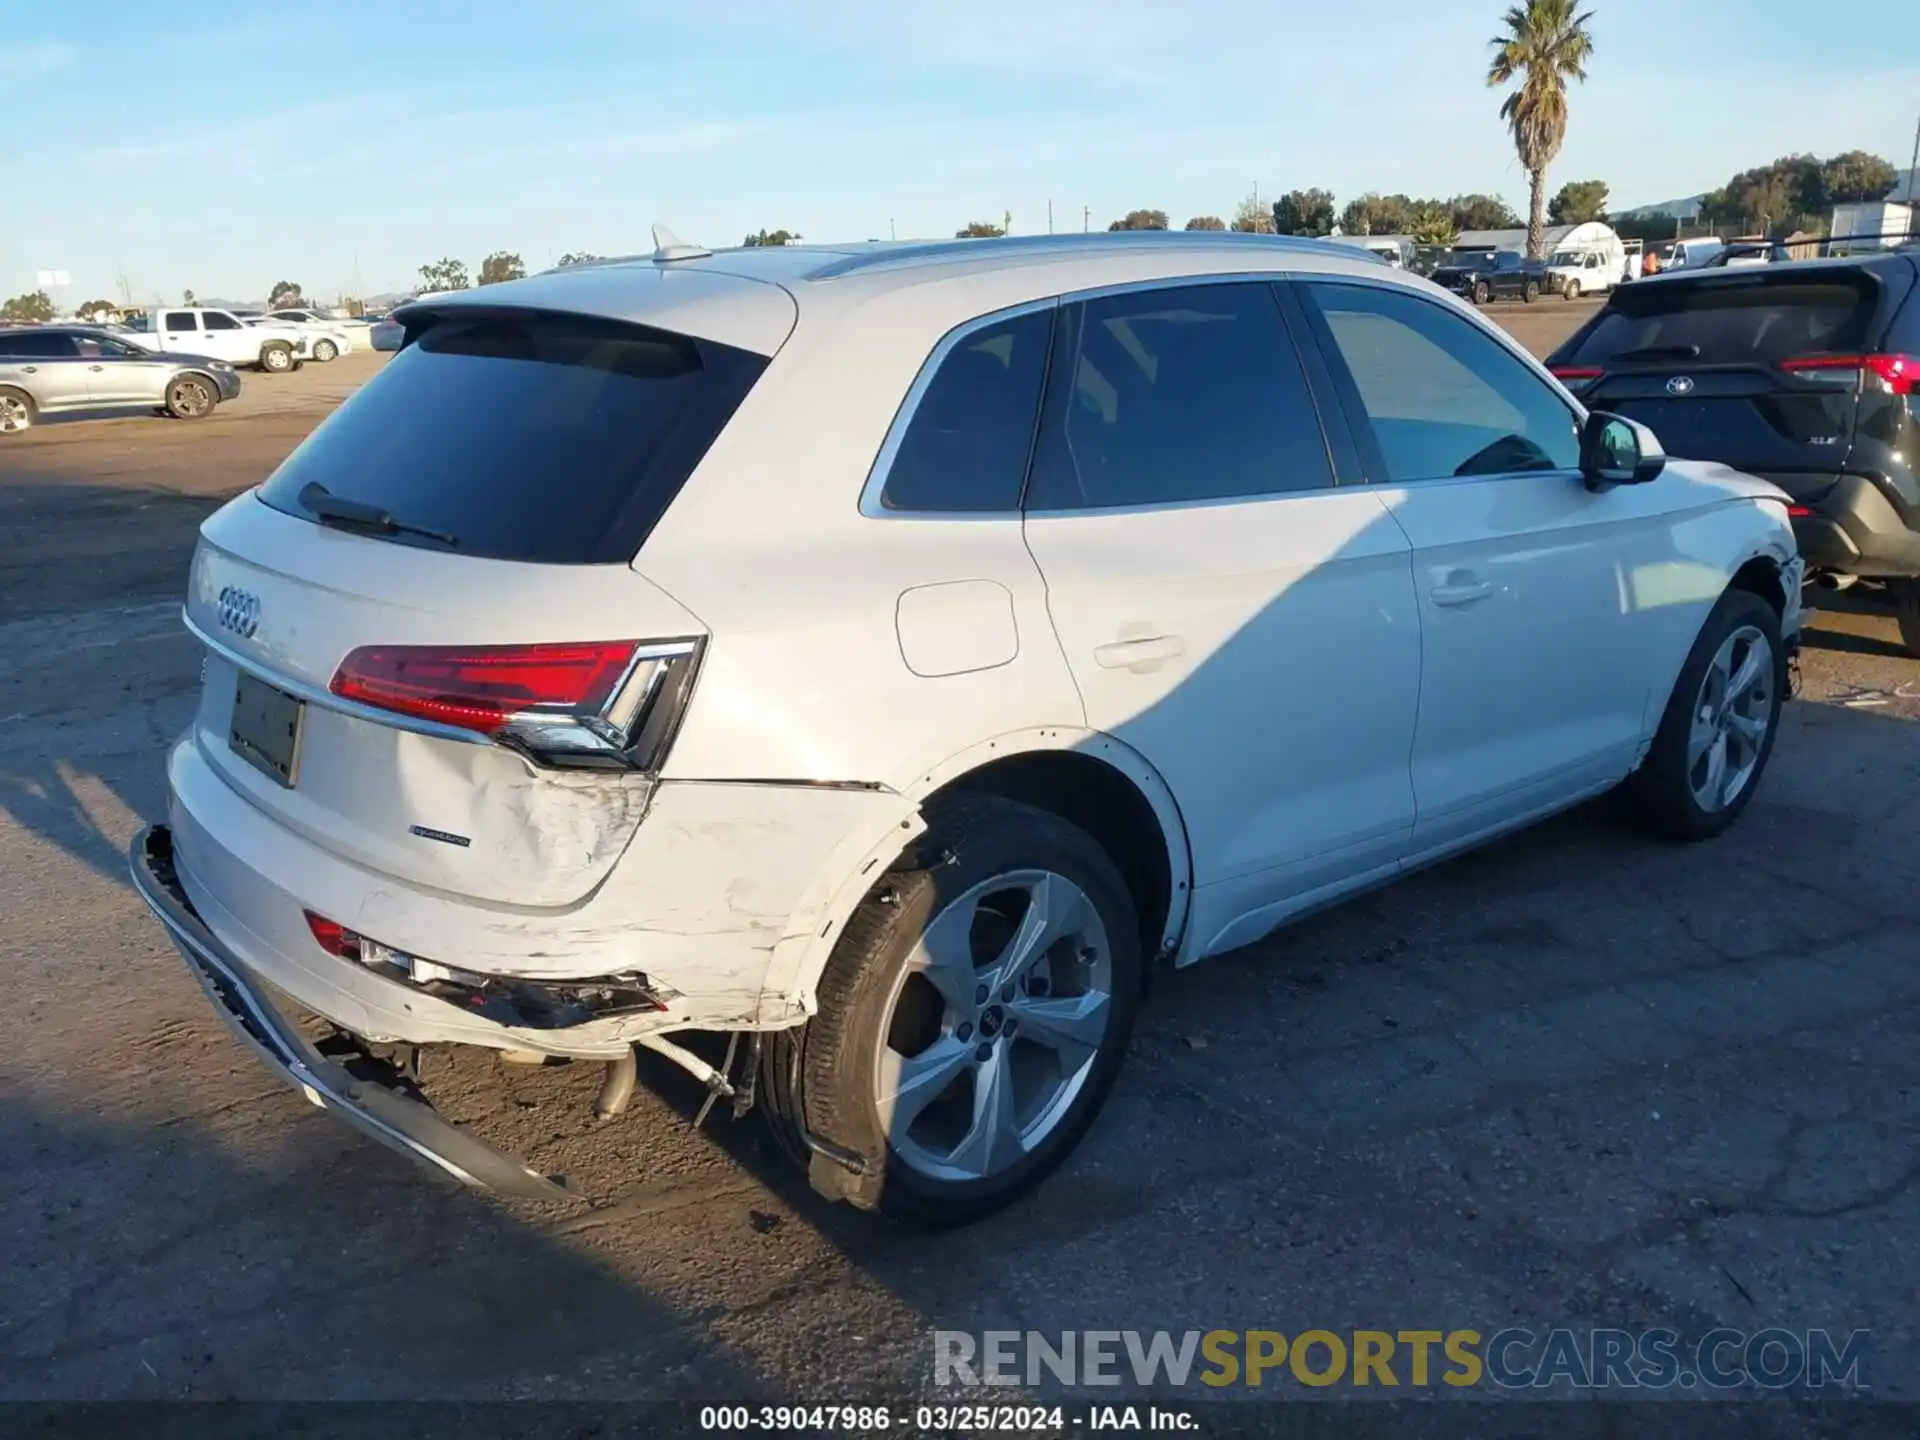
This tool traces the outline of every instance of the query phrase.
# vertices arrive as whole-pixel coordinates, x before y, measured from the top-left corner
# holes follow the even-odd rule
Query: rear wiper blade
[[[458,538],[445,532],[400,521],[379,506],[334,495],[317,481],[307,483],[299,493],[298,502],[321,522],[343,528],[364,530],[380,534],[412,534],[437,541],[451,548],[458,548]]]
[[[1697,344],[1676,344],[1641,347],[1617,352],[1608,358],[1614,362],[1631,362],[1665,359],[1696,359],[1702,352]]]

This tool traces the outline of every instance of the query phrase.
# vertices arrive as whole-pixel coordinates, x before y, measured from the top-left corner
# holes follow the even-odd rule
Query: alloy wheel
[[[31,423],[31,413],[27,404],[16,396],[6,395],[0,397],[0,433],[14,433],[28,429]]]
[[[1001,874],[974,886],[934,915],[899,975],[885,1012],[874,1070],[873,1100],[896,1155],[919,1174],[945,1182],[977,1181],[1015,1166],[1061,1124],[1096,1065],[1114,1020],[1114,972],[1108,935],[1093,900],[1074,882],[1049,870],[1025,870]]]
[[[1773,714],[1776,669],[1772,645],[1764,633],[1751,625],[1736,628],[1722,643],[1708,667],[1693,708],[1688,743],[1688,780],[1695,802],[1706,812],[1719,812],[1733,805],[1751,784],[1757,772]]]

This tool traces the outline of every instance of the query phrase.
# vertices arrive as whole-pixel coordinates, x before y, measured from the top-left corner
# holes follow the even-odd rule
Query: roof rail
[[[810,281],[829,280],[877,268],[921,262],[959,261],[1011,251],[1041,254],[1056,252],[1064,254],[1110,247],[1145,248],[1159,246],[1200,249],[1229,245],[1331,255],[1347,261],[1355,258],[1354,246],[1323,238],[1227,231],[1105,231],[888,243],[834,261],[808,274]]]

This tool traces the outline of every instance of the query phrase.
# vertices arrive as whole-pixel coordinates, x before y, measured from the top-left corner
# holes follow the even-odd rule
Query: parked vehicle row
[[[1531,303],[1542,296],[1557,293],[1558,284],[1544,262],[1526,259],[1517,252],[1456,250],[1448,262],[1433,270],[1430,277],[1434,283],[1479,305],[1498,299],[1516,299]]]
[[[159,309],[128,324],[123,336],[131,343],[150,352],[206,355],[269,373],[283,373],[297,368],[311,355],[314,338],[306,329],[278,322],[253,324],[230,311],[195,307]]]
[[[25,431],[43,414],[126,406],[148,406],[179,419],[204,419],[220,402],[238,397],[241,383],[232,363],[216,357],[179,354],[157,355],[130,342],[132,338],[88,326],[47,326],[0,332],[0,435]]]
[[[1644,423],[1584,405],[1471,306],[1345,245],[1202,232],[705,252],[661,234],[657,255],[409,305],[406,346],[270,477],[205,522],[184,612],[205,653],[199,712],[167,757],[168,815],[132,845],[136,885],[236,1033],[317,1104],[457,1179],[526,1196],[559,1194],[550,1179],[442,1119],[390,1059],[443,1043],[608,1063],[603,1113],[626,1105],[636,1045],[676,1061],[741,1110],[758,1101],[817,1189],[897,1217],[944,1225],[987,1214],[1039,1183],[1085,1134],[1119,1070],[1148,972],[1236,949],[1303,914],[1617,788],[1623,813],[1660,835],[1699,841],[1735,823],[1768,764],[1800,620],[1800,565],[1782,491],[1718,465],[1668,458]],[[283,996],[341,1028],[324,1056],[278,1009]],[[685,1030],[727,1031],[735,1045],[717,1065],[676,1041]]]

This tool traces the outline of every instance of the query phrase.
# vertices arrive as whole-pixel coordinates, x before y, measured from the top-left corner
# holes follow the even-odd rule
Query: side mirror
[[[1649,428],[1624,417],[1599,410],[1588,414],[1580,432],[1580,469],[1589,489],[1598,491],[1618,485],[1643,484],[1658,478],[1667,460],[1658,440]]]

